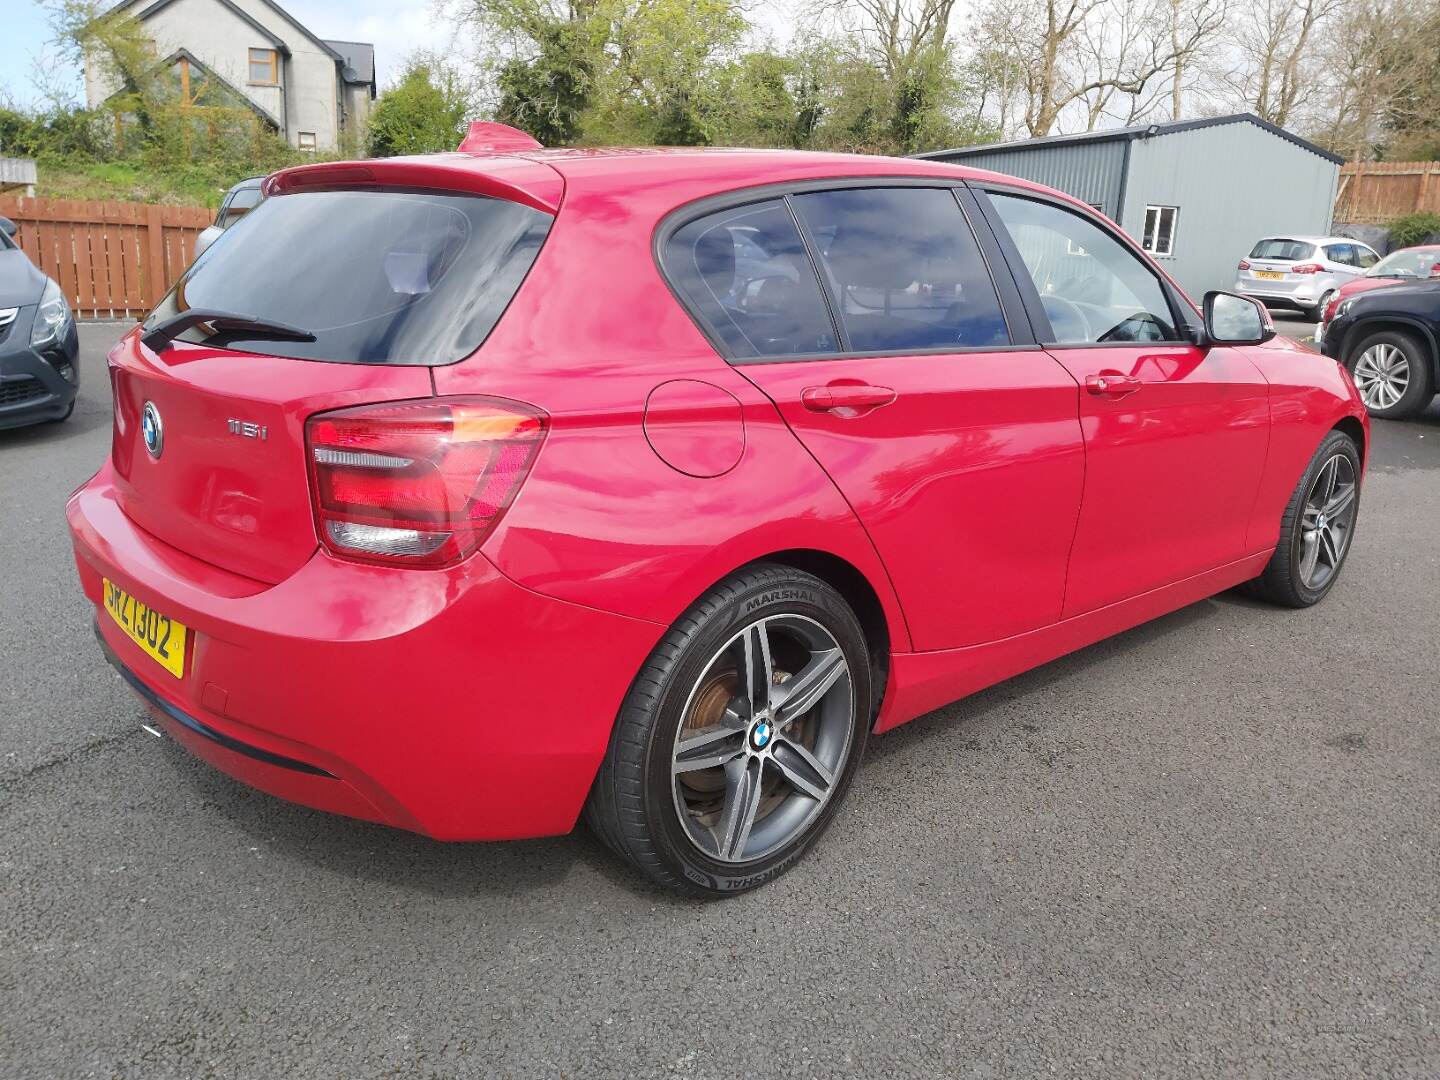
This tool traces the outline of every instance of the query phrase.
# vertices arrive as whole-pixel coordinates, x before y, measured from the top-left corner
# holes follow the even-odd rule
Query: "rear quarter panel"
[[[459,365],[433,369],[437,394],[490,394],[531,403],[549,413],[551,430],[524,487],[483,550],[501,571],[526,587],[565,600],[668,625],[715,582],[748,562],[788,549],[818,550],[843,559],[864,575],[880,599],[894,648],[910,648],[898,602],[872,543],[834,484],[793,435],[770,400],[719,357],[674,299],[655,265],[651,249],[654,226],[683,196],[668,188],[651,194],[633,178],[620,198],[609,185],[567,184],[566,203],[526,282],[480,353]],[[694,397],[658,395],[656,401],[673,401],[678,425],[713,423],[723,443],[739,447],[738,461],[718,476],[695,476],[665,462],[645,435],[646,405],[656,388],[678,379],[709,384],[724,393]],[[647,421],[665,423],[664,404]]]

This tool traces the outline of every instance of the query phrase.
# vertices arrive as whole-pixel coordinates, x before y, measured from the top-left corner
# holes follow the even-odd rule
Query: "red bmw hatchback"
[[[1352,383],[1336,362],[1279,339],[1252,300],[1211,293],[1203,317],[1127,236],[1076,200],[1022,181],[924,161],[760,151],[542,150],[510,130],[479,124],[458,154],[293,168],[269,177],[265,202],[201,256],[148,319],[110,353],[115,423],[111,458],[68,504],[79,572],[105,653],[175,738],[231,776],[286,799],[455,841],[564,834],[583,816],[611,848],[659,883],[710,896],[752,888],[793,865],[836,814],[869,736],[1086,644],[1244,582],[1286,606],[1312,605],[1334,585],[1354,534],[1368,423]]]

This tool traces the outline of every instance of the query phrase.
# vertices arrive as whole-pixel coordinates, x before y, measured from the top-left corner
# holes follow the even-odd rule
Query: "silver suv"
[[[1310,320],[1318,321],[1340,287],[1360,276],[1379,261],[1379,255],[1369,247],[1350,237],[1267,237],[1256,243],[1247,257],[1239,262],[1235,291],[1262,300],[1267,306],[1297,308]]]

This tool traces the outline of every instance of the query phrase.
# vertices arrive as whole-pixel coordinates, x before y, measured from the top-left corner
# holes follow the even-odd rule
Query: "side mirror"
[[[6,217],[0,216],[0,233],[2,233],[8,238],[13,238],[18,230],[18,226],[10,219]]]
[[[1210,343],[1221,345],[1254,345],[1266,342],[1276,337],[1276,330],[1267,310],[1259,301],[1233,293],[1211,290],[1204,296],[1204,311],[1205,333]]]

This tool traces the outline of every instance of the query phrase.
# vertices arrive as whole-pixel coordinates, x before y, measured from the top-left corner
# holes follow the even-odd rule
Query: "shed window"
[[[1174,245],[1176,220],[1179,211],[1177,207],[1149,205],[1146,209],[1142,246],[1146,251],[1159,256],[1170,256],[1174,254]]]
[[[277,75],[277,53],[274,49],[250,48],[248,52],[248,60],[249,82],[257,84],[274,85],[278,82]]]
[[[314,132],[300,131],[297,136],[297,141],[298,149],[304,152],[314,153],[316,150],[316,136]]]

